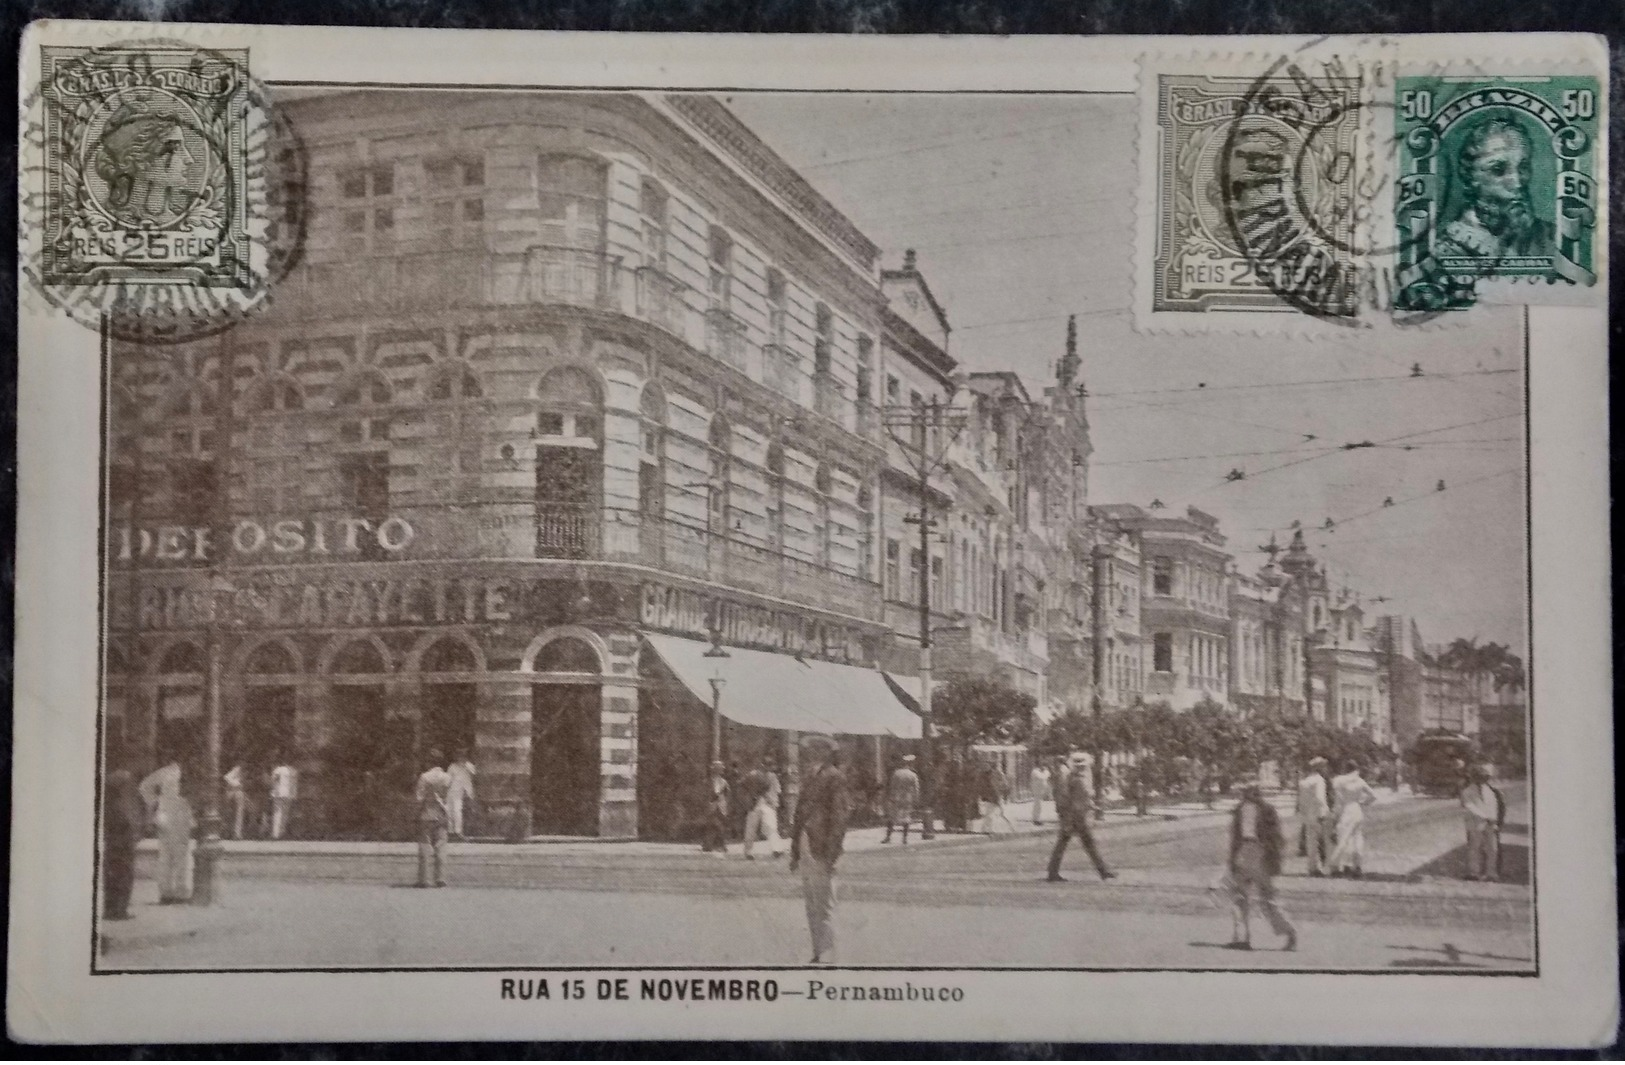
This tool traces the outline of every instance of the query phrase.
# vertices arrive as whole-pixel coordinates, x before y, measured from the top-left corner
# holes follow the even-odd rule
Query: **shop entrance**
[[[593,685],[538,684],[533,686],[531,784],[534,831],[543,835],[598,835],[600,756],[600,689]]]
[[[442,639],[428,648],[421,657],[419,668],[424,680],[422,711],[419,733],[419,750],[423,756],[438,750],[448,761],[462,757],[473,758],[475,753],[478,690],[475,683],[464,678],[480,669],[473,652],[465,643],[455,639]]]
[[[334,688],[330,740],[323,762],[323,777],[328,821],[335,835],[347,838],[379,838],[386,826],[389,760],[385,742],[386,728],[384,688],[371,685],[339,685]]]

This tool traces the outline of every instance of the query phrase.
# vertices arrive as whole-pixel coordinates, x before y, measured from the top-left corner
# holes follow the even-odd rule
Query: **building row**
[[[430,750],[472,757],[489,833],[677,838],[697,830],[707,761],[775,760],[794,776],[800,732],[838,733],[872,777],[884,772],[888,745],[917,739],[922,632],[930,636],[939,673],[998,674],[1043,708],[1214,699],[1243,712],[1309,713],[1383,737],[1401,732],[1394,692],[1436,692],[1438,680],[1370,663],[1399,653],[1350,596],[1333,594],[1299,538],[1255,575],[1239,571],[1212,516],[1089,502],[1090,438],[1075,330],[1069,327],[1052,382],[1035,396],[1013,372],[967,372],[949,355],[950,321],[911,252],[891,259],[714,97],[703,94],[327,92],[281,102],[307,161],[309,214],[301,257],[261,312],[218,336],[165,346],[108,345],[105,744],[109,757],[142,763],[179,756],[196,780],[216,711],[225,759],[255,779],[281,759],[300,768],[304,835],[371,835],[402,824],[414,775]]]

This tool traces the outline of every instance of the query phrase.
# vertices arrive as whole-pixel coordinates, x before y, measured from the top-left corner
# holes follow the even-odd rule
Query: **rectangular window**
[[[1173,575],[1171,563],[1163,560],[1153,562],[1153,594],[1161,596],[1171,596],[1173,592]]]
[[[900,548],[898,541],[894,539],[887,539],[885,547],[885,557],[884,590],[887,597],[894,600],[901,598],[899,586],[900,578],[899,568]]]
[[[787,325],[787,288],[784,275],[776,269],[769,269],[767,276],[767,297],[769,306],[768,329],[768,343],[782,347],[785,345]]]
[[[713,226],[710,231],[708,248],[709,274],[708,290],[712,308],[724,311],[731,310],[731,294],[733,242],[727,233],[719,227]]]
[[[1173,650],[1172,633],[1158,632],[1153,635],[1153,669],[1157,672],[1173,672]]]
[[[900,400],[900,383],[898,377],[891,375],[887,375],[885,380],[886,400],[887,404],[897,404]]]
[[[667,253],[667,224],[669,199],[665,190],[652,179],[644,178],[640,190],[640,212],[642,216],[645,260],[647,264],[658,269],[665,269]]]
[[[943,559],[939,556],[934,556],[931,560],[930,582],[931,602],[939,611],[947,605],[943,601]]]
[[[607,168],[596,160],[575,156],[542,156],[537,165],[538,236],[541,244],[581,250],[596,250],[602,247],[607,191]]]
[[[921,552],[917,549],[911,549],[910,554],[909,586],[903,598],[907,601],[913,603],[919,602],[920,585],[922,568],[922,559]]]
[[[814,376],[827,377],[831,371],[832,365],[833,331],[833,314],[826,305],[819,303],[815,311]]]
[[[341,456],[339,462],[340,495],[349,516],[366,520],[376,529],[389,515],[389,457],[386,451]],[[361,530],[356,537],[356,546],[362,559],[377,559],[385,556],[376,536]]]

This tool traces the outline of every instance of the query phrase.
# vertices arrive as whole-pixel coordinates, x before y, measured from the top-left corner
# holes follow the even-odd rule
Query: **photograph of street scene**
[[[275,90],[304,154],[305,234],[299,258],[263,310],[221,334],[179,344],[108,342],[105,618],[95,971],[612,967],[889,967],[1535,972],[1527,628],[1524,323],[1518,308],[1480,307],[1409,329],[1379,322],[1306,336],[1135,331],[1136,100],[1131,93],[1050,95]]]

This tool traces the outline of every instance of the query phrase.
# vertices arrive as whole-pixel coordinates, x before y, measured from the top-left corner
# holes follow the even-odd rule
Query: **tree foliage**
[[[983,675],[959,675],[933,692],[932,723],[946,743],[962,748],[981,743],[1000,744],[1020,744],[1028,741],[1036,725],[1036,700],[1032,695],[1018,690],[1001,680]]]

